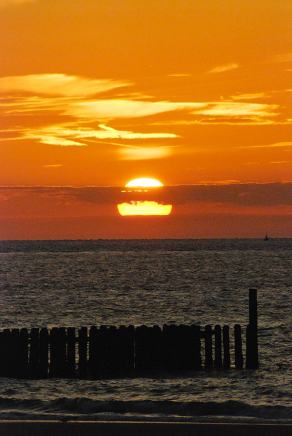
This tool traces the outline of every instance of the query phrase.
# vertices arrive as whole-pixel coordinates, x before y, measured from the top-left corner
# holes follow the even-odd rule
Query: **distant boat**
[[[264,241],[269,241],[270,239],[270,238],[266,232],[265,238],[264,236]]]

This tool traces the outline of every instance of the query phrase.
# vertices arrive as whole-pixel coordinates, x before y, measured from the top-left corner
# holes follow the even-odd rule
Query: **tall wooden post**
[[[224,350],[223,359],[223,367],[226,369],[230,368],[230,348],[229,331],[229,327],[228,325],[224,325],[223,328],[223,352]]]
[[[217,369],[221,369],[222,367],[222,342],[221,331],[221,327],[220,325],[216,325],[214,330],[215,338],[215,368]]]
[[[30,346],[29,363],[30,377],[33,378],[39,378],[39,329],[37,328],[32,328],[30,332]]]
[[[205,361],[204,363],[205,369],[211,369],[213,366],[212,347],[212,329],[211,325],[206,325],[205,328]]]
[[[66,359],[67,363],[67,377],[71,378],[75,378],[76,364],[76,345],[75,328],[71,327],[70,326],[67,330],[67,355]]]
[[[86,378],[87,376],[87,340],[88,336],[86,327],[82,327],[79,329],[78,344],[78,352],[79,356],[78,365],[78,372],[79,378]]]
[[[258,328],[257,305],[257,289],[249,289],[249,324],[246,330],[246,369],[256,369],[259,367],[258,354]]]
[[[49,336],[48,329],[43,327],[40,331],[39,337],[40,341],[40,377],[43,378],[47,378],[48,376],[49,360]]]
[[[235,354],[235,366],[237,369],[241,369],[243,368],[243,364],[242,345],[241,326],[238,324],[237,323],[234,327],[234,336],[235,344],[234,348]]]

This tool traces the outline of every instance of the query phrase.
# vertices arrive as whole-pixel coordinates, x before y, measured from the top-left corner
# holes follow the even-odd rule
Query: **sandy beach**
[[[238,436],[251,436],[255,435],[260,436],[287,436],[292,434],[292,424],[275,424],[211,423],[175,423],[153,422],[108,422],[104,421],[96,422],[84,422],[80,421],[70,422],[48,421],[0,421],[0,436],[50,436],[66,435],[79,436],[137,436],[177,436],[232,436],[236,434]]]

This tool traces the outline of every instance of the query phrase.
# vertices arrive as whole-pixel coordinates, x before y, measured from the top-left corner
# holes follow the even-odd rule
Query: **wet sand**
[[[292,434],[292,424],[276,424],[210,423],[183,423],[137,422],[84,422],[78,421],[74,422],[44,421],[0,421],[0,436],[75,436],[176,436],[254,436],[268,436],[272,435],[283,436],[287,436]]]

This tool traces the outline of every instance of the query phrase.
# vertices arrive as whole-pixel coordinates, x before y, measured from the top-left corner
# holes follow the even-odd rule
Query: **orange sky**
[[[289,221],[292,209],[288,200],[283,201],[283,184],[292,181],[291,97],[292,93],[292,0],[205,0],[200,2],[187,0],[0,0],[0,121],[1,125],[0,220],[0,238],[151,237],[217,237],[256,236],[268,231],[280,236],[292,236],[292,225]],[[156,177],[169,186],[210,184],[222,187],[217,198],[210,199],[203,189],[201,199],[190,197],[178,202],[182,190],[175,191],[173,215],[160,220],[117,217],[114,198],[106,192],[97,203],[79,196],[78,200],[59,196],[63,186],[121,187],[130,179],[143,176]],[[226,186],[250,184],[260,193],[264,183],[268,189],[270,182],[277,184],[277,197],[267,205],[260,201],[248,205],[233,198],[224,201]],[[59,187],[58,194],[55,189],[44,192],[41,187]],[[245,195],[239,190],[236,195]]]

